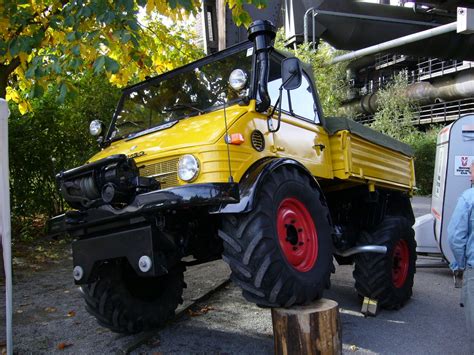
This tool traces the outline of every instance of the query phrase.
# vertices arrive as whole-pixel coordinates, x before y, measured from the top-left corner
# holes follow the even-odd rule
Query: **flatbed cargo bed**
[[[327,125],[330,136],[330,145],[334,176],[339,179],[346,179],[359,182],[363,180],[378,186],[384,186],[406,190],[412,190],[415,184],[414,163],[413,153],[411,147],[349,119],[341,118],[327,118]]]

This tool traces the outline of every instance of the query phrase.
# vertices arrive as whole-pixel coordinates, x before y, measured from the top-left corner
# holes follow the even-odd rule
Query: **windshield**
[[[240,100],[248,94],[252,68],[252,55],[246,48],[239,52],[231,54],[219,60],[198,66],[192,66],[182,71],[173,72],[145,83],[135,89],[131,89],[124,92],[123,101],[117,113],[116,119],[112,126],[110,138],[131,138],[139,134],[147,133],[158,129],[167,127],[177,120],[201,114],[215,109],[221,106],[225,100],[227,104]],[[247,85],[242,91],[236,92],[229,86],[228,81],[230,73],[237,68],[244,70],[248,75]]]

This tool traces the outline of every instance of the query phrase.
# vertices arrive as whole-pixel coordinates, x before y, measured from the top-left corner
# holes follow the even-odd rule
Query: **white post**
[[[13,351],[12,322],[12,286],[11,241],[10,199],[9,180],[8,145],[8,118],[10,114],[7,103],[5,99],[0,98],[0,231],[3,253],[5,275],[6,297],[6,330],[7,354],[12,355]]]

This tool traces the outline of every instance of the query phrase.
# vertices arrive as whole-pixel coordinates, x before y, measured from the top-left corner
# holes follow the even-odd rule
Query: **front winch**
[[[62,194],[67,203],[72,207],[78,209],[85,209],[104,204],[109,204],[118,208],[123,207],[132,202],[137,193],[151,191],[159,188],[159,183],[154,179],[140,177],[134,160],[129,158],[125,155],[116,155],[69,170],[59,173],[56,178]]]

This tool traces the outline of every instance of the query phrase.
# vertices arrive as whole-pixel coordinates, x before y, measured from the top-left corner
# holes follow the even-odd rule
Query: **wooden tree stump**
[[[321,354],[325,355],[342,353],[342,341],[341,326],[338,305],[335,301],[326,299],[321,299],[309,305],[305,306],[298,306],[286,309],[282,308],[272,308],[272,314],[275,354],[280,355],[290,355],[294,354],[308,355]]]

